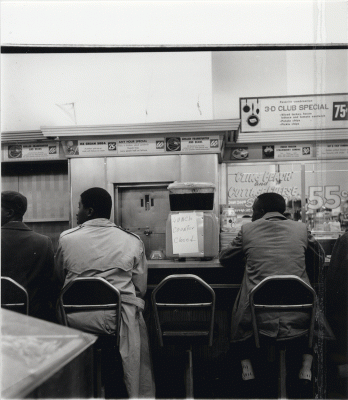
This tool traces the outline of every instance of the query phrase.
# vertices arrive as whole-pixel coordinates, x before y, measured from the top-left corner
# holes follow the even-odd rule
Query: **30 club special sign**
[[[281,97],[260,97],[240,98],[240,106],[241,132],[248,132],[306,130],[333,129],[348,129],[348,94],[328,94],[326,95],[283,96]]]

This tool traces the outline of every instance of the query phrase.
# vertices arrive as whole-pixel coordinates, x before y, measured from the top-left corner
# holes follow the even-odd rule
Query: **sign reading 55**
[[[324,206],[326,208],[334,209],[340,206],[341,202],[341,198],[339,194],[340,190],[340,186],[338,184],[333,186],[323,186],[325,187],[317,186],[310,186],[309,191],[308,208],[316,210]]]

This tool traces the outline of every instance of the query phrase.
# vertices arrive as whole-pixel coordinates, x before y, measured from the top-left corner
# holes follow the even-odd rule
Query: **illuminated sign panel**
[[[269,97],[240,98],[241,132],[260,132],[283,131],[335,129],[348,129],[348,94],[328,94],[326,95],[317,95]]]

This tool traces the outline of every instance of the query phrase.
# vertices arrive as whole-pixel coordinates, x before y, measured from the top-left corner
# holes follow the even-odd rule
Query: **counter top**
[[[148,266],[149,269],[164,268],[224,268],[220,263],[218,258],[213,259],[205,261],[197,260],[178,261],[166,259],[161,260],[155,259],[157,260],[147,260]]]
[[[196,260],[178,261],[165,259],[161,260],[147,260],[149,270],[150,269],[164,269],[169,268],[167,269],[176,268],[224,268],[220,263],[218,258],[206,261]],[[330,256],[327,256],[325,260],[325,266],[329,265],[330,260]]]
[[[238,289],[242,281],[244,273],[244,268],[236,268],[223,267],[217,259],[206,261],[193,260],[179,261],[165,259],[163,260],[148,260],[148,289],[154,289],[166,276],[173,274],[196,274],[206,281],[211,287],[225,289]],[[327,256],[324,266],[326,270],[328,266],[330,258]],[[318,281],[314,284],[317,285]]]
[[[97,336],[56,324],[51,323],[1,308],[2,324],[1,328],[2,340],[1,353],[2,359],[1,386],[1,398],[22,398],[26,396],[89,347],[96,341]]]

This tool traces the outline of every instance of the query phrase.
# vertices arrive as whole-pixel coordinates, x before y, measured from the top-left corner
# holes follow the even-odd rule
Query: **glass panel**
[[[252,205],[256,197],[262,193],[267,192],[275,192],[280,194],[285,198],[287,202],[292,200],[301,198],[301,166],[294,164],[255,164],[251,165],[229,165],[228,168],[227,188],[228,192],[228,205],[236,209],[237,216],[252,215]]]
[[[265,192],[275,192],[281,194],[286,200],[288,217],[297,220],[305,220],[314,232],[325,231],[337,232],[348,228],[348,159],[338,161],[316,161],[308,163],[285,163],[263,164],[259,163],[251,164],[228,164],[227,169],[227,185],[228,205],[222,205],[222,209],[228,206],[235,208],[238,219],[237,227],[243,222],[242,217],[248,215],[252,215],[252,204],[258,195]],[[302,193],[302,188],[305,188],[305,194]]]
[[[334,161],[318,162],[306,164],[305,169],[306,199],[308,199],[307,210],[307,220],[311,229],[315,232],[340,231],[348,228],[348,160]]]

